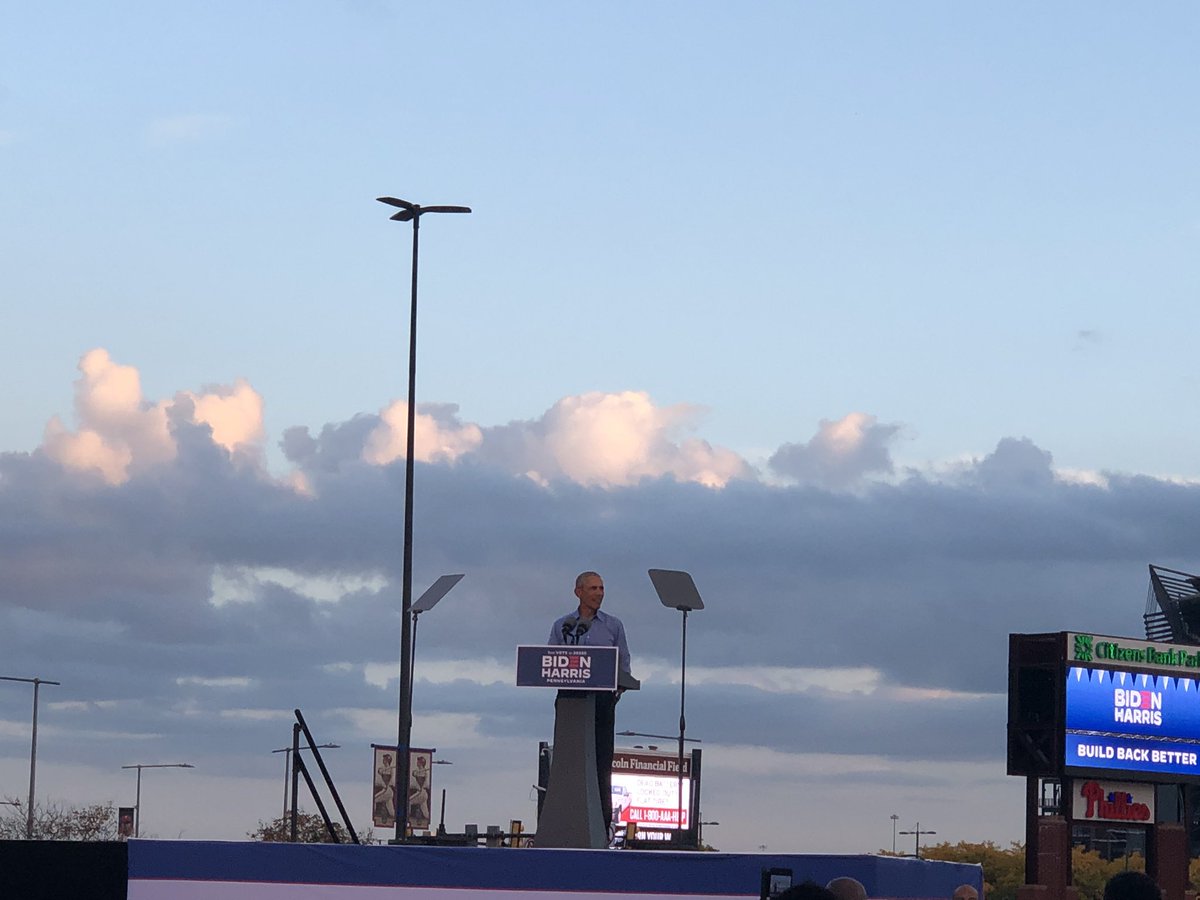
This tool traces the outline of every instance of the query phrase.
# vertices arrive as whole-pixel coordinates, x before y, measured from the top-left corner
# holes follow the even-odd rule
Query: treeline
[[[986,900],[1016,900],[1017,889],[1024,883],[1025,863],[1025,849],[1023,844],[1015,842],[1005,849],[991,842],[979,843],[960,842],[956,844],[943,843],[922,848],[922,856],[928,859],[981,864],[985,882]],[[1072,850],[1073,883],[1079,892],[1080,900],[1101,900],[1105,883],[1114,875],[1126,869],[1145,871],[1145,859],[1139,852],[1106,861],[1099,853],[1076,847]],[[1189,878],[1194,887],[1200,884],[1200,857],[1190,861]]]

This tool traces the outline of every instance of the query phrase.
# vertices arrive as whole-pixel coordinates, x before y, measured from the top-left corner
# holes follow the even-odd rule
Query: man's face
[[[595,576],[586,577],[582,584],[574,590],[580,604],[580,611],[587,617],[593,617],[600,608],[604,597],[604,586],[602,578]]]

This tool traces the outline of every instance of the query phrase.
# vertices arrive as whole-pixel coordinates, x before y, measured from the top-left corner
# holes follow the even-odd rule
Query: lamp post
[[[137,781],[135,807],[135,822],[134,837],[140,836],[140,790],[142,770],[146,768],[194,768],[193,764],[185,763],[179,763],[175,764],[134,764],[122,766],[122,769],[137,769]]]
[[[291,756],[294,748],[290,746],[277,749],[270,751],[273,753],[285,753],[285,759],[284,793],[283,806],[283,818],[286,819],[288,811],[288,796]],[[317,749],[338,749],[341,745],[334,743],[325,743],[316,746]]]
[[[893,827],[893,837],[892,854],[896,855],[897,850],[896,846],[897,828],[897,821],[900,817],[896,814],[891,814],[892,825]]]
[[[680,712],[678,742],[678,825],[681,834],[683,827],[683,766],[686,723],[685,714],[686,667],[686,640],[687,616],[690,611],[703,609],[704,605],[691,575],[684,571],[649,569],[648,574],[663,606],[682,612],[681,672]]]
[[[34,678],[28,678],[0,676],[0,680],[28,683],[33,684],[33,704],[29,791],[26,824],[26,839],[32,840],[34,819],[35,804],[36,761],[39,690],[41,684],[60,685],[60,682]]]
[[[619,736],[628,736],[652,738],[664,740],[677,740],[678,735],[665,735],[642,733],[629,730],[617,732]],[[701,743],[703,739],[689,738],[685,738],[685,742],[696,743]],[[656,749],[654,746],[649,749]]]
[[[920,841],[922,835],[935,835],[937,831],[927,830],[922,830],[919,822],[917,822],[914,831],[900,831],[899,835],[911,835],[915,836],[915,847],[914,858],[920,859]]]
[[[408,750],[411,733],[411,632],[409,618],[412,602],[413,479],[414,471],[416,347],[417,301],[420,216],[428,213],[471,213],[470,208],[458,206],[422,206],[394,197],[379,197],[378,201],[400,209],[389,218],[393,221],[413,222],[408,383],[404,526],[401,626],[399,711],[398,717],[397,784],[407,786],[409,774]],[[407,804],[398,804],[395,837],[397,842],[404,840],[408,821]]]
[[[415,655],[418,619],[419,615],[433,608],[464,576],[462,573],[453,575],[442,575],[411,605],[412,626],[411,631],[411,650],[409,660],[410,669],[408,683],[408,710],[411,718],[412,704],[412,695],[415,676]]]

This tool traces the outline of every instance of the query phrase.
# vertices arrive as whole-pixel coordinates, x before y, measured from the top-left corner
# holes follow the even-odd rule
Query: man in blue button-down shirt
[[[618,648],[618,667],[620,672],[630,673],[630,657],[623,624],[615,616],[599,611],[604,597],[604,583],[600,575],[592,570],[577,575],[574,593],[579,601],[577,609],[557,619],[552,626],[548,643],[554,645],[612,646]],[[596,759],[602,812],[607,829],[612,829],[611,770],[614,750],[615,706],[621,692],[596,691],[595,717]]]

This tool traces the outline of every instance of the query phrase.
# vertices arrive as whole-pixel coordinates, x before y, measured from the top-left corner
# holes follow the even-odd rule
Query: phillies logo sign
[[[1113,820],[1133,822],[1148,822],[1151,818],[1151,810],[1147,804],[1134,802],[1132,794],[1124,790],[1116,790],[1106,793],[1097,781],[1088,781],[1083,784],[1080,790],[1080,796],[1087,802],[1083,818]]]

